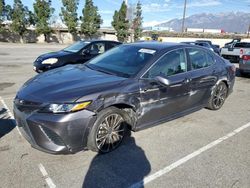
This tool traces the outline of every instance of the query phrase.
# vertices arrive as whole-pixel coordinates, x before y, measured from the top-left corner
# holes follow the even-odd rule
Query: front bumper
[[[244,62],[243,63],[242,59],[239,65],[239,70],[242,72],[246,73],[250,73],[250,61]]]
[[[33,70],[38,73],[41,73],[49,70],[52,69],[52,66],[48,65],[42,65],[42,64],[38,62],[34,62],[33,65]]]
[[[17,125],[25,139],[30,143],[32,147],[44,152],[54,154],[66,154],[75,153],[79,151],[87,149],[87,139],[89,131],[96,119],[95,113],[87,110],[80,111],[75,113],[65,114],[51,114],[21,111],[14,104],[14,114]]]

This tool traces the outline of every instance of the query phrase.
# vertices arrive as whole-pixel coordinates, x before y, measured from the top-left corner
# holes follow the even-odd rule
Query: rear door
[[[215,60],[214,55],[206,50],[205,50],[198,48],[187,48],[187,52],[189,61],[191,65],[191,74],[190,97],[189,104],[187,105],[194,107],[206,104],[211,94],[212,87],[216,84],[217,80],[218,79],[216,75],[218,70],[216,70]]]

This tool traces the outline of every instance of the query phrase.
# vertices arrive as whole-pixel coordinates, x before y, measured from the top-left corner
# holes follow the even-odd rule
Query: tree
[[[117,37],[120,42],[124,42],[127,41],[129,33],[129,21],[127,19],[127,7],[124,1],[123,2],[119,11],[115,11],[113,18],[112,25],[116,31],[117,33]]]
[[[95,37],[98,33],[98,29],[100,29],[100,26],[103,22],[99,13],[98,14],[98,9],[96,5],[95,7],[92,0],[86,0],[85,5],[82,11],[83,16],[82,16],[81,20],[82,20],[81,28],[81,32],[85,35],[86,38],[91,38]]]
[[[2,28],[3,15],[5,4],[4,0],[0,0],[0,32]]]
[[[0,0],[0,18],[2,18],[4,10],[5,4],[4,0]]]
[[[49,36],[52,32],[52,30],[49,25],[49,21],[55,9],[51,8],[51,0],[36,0],[34,4],[33,3],[35,17],[36,25],[36,32],[39,34],[43,34],[45,38],[45,41],[48,42],[49,40]]]
[[[135,41],[139,40],[142,35],[142,24],[143,20],[142,13],[142,7],[140,1],[138,1],[136,8],[135,19],[134,17],[132,28],[134,31],[134,41]]]
[[[23,5],[21,1],[22,0],[14,0],[13,9],[11,16],[12,22],[11,26],[11,30],[15,33],[19,34],[21,38],[20,38],[22,43],[23,43],[23,39],[24,35],[27,31],[27,27],[29,24],[29,19],[27,15],[27,12],[28,8]]]
[[[9,5],[5,5],[3,11],[2,16],[4,17],[1,17],[5,20],[9,20],[9,21],[13,18],[11,18],[13,11],[12,7]]]
[[[3,29],[3,27],[2,22],[6,20],[10,20],[13,18],[11,18],[13,11],[12,12],[12,7],[10,5],[6,5],[4,0],[0,0],[0,31],[4,30]]]
[[[77,30],[77,23],[78,19],[77,16],[77,9],[79,2],[79,0],[62,0],[63,6],[65,6],[61,8],[61,12],[60,17],[61,15],[62,20],[66,25],[67,26],[69,31],[71,34],[75,34]]]

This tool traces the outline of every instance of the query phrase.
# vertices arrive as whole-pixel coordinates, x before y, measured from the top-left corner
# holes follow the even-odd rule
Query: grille
[[[15,101],[14,102],[18,110],[22,112],[29,113],[34,111],[40,109],[40,108],[42,104],[42,103],[28,101],[19,99],[15,99]]]
[[[49,129],[45,127],[41,126],[39,126],[41,130],[50,141],[59,146],[65,146],[65,145],[62,139],[55,133]]]

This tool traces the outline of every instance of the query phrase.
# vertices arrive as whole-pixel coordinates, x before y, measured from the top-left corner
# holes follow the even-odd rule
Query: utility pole
[[[184,3],[184,9],[183,14],[182,27],[182,33],[186,32],[185,31],[185,22],[186,12],[187,0],[185,0]]]
[[[247,38],[249,38],[250,34],[250,24],[248,28]]]
[[[247,34],[247,38],[249,38],[250,32],[250,23],[249,25]],[[250,7],[250,5],[247,6]]]

